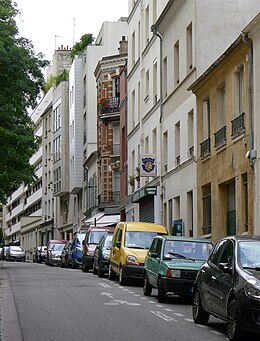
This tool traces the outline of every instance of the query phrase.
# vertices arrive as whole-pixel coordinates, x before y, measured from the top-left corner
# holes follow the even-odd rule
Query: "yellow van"
[[[153,238],[158,235],[168,235],[167,229],[164,226],[152,223],[136,222],[119,222],[116,227],[113,234],[111,251],[110,252],[109,279],[111,280],[115,279],[116,275],[119,275],[119,281],[120,285],[126,284],[127,279],[134,278],[144,278],[144,264],[148,249]]]

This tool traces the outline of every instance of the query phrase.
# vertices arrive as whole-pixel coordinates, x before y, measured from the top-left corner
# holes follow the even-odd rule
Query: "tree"
[[[23,183],[30,184],[36,179],[34,168],[29,162],[32,155],[37,151],[38,143],[34,136],[34,126],[27,112],[28,108],[35,108],[40,91],[44,83],[44,77],[42,73],[43,68],[47,66],[49,62],[43,59],[42,53],[36,55],[33,50],[33,46],[30,40],[18,36],[18,31],[15,18],[19,12],[16,4],[11,0],[0,0],[0,202],[4,203],[7,197]]]
[[[77,42],[74,44],[70,53],[71,58],[74,59],[74,56],[78,54],[80,54],[84,51],[85,47],[92,44],[92,43],[95,39],[92,34],[89,33],[84,35],[80,38],[80,42]]]

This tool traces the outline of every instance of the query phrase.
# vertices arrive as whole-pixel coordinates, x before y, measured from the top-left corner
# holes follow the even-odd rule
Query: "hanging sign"
[[[157,175],[156,172],[156,158],[155,154],[144,154],[142,155],[141,156],[141,163],[140,172],[140,176],[147,177],[153,177]]]

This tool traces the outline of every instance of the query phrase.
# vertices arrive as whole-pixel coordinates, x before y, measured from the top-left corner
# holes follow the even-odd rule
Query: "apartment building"
[[[138,183],[135,184],[135,191],[132,195],[130,185],[128,194],[132,196],[133,205],[138,202],[138,208],[128,205],[128,210],[134,212],[135,219],[160,222],[167,226],[172,233],[176,233],[177,228],[182,235],[192,236],[199,235],[201,231],[197,231],[196,188],[196,98],[188,88],[227,48],[234,40],[246,24],[258,13],[260,5],[258,1],[252,1],[249,6],[243,1],[236,1],[236,7],[233,1],[209,1],[171,0],[163,3],[155,1],[136,1],[128,19],[129,29],[128,90],[128,174],[133,174],[137,166],[143,167],[143,155],[151,155],[151,160],[155,159],[157,172],[155,177],[141,177],[141,189],[137,189]],[[149,217],[142,213],[150,211]]]
[[[249,95],[247,86],[249,72],[248,68],[249,40],[241,35],[195,82],[191,87],[196,96],[197,102],[197,186],[197,223],[198,233],[205,236],[210,235],[213,240],[217,240],[227,235],[244,234],[254,234],[254,170],[250,158],[246,156],[249,148],[252,131],[250,126]]]

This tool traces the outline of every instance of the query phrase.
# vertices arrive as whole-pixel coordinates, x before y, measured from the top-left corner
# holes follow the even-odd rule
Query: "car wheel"
[[[163,289],[161,277],[158,282],[158,302],[161,303],[165,303],[166,299],[166,291]]]
[[[126,284],[126,280],[124,275],[123,274],[123,266],[120,267],[119,276],[119,284],[121,285],[125,285]]]
[[[101,265],[99,262],[98,273],[98,277],[101,277],[99,278],[104,277],[104,273],[101,269]]]
[[[193,319],[196,324],[199,324],[206,325],[209,319],[210,315],[210,314],[206,312],[202,306],[201,299],[199,292],[199,290],[197,289],[194,294],[193,300],[193,304],[192,309]]]
[[[82,271],[84,272],[88,272],[89,270],[84,262],[82,264]]]
[[[143,292],[145,296],[151,296],[152,291],[152,287],[149,282],[148,279],[147,275],[145,275],[143,287]]]
[[[93,274],[96,275],[98,274],[98,272],[96,268],[95,267],[94,262],[93,264]]]
[[[240,340],[242,332],[241,332],[239,320],[238,315],[238,310],[237,303],[235,299],[234,299],[228,304],[227,323],[227,333],[230,341],[231,340]]]
[[[113,271],[111,265],[109,265],[109,272],[108,276],[109,280],[115,280],[116,276],[115,272]]]

